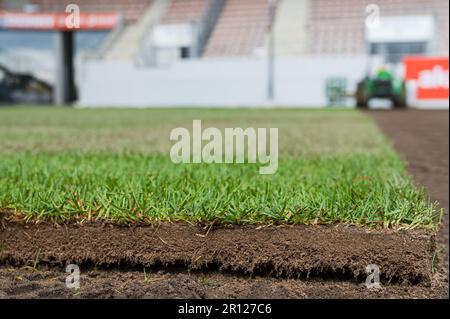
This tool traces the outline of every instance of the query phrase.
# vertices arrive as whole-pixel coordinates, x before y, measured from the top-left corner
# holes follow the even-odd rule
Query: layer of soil
[[[161,271],[153,271],[141,269],[114,268],[106,269],[87,267],[80,267],[80,290],[66,289],[65,281],[68,274],[60,267],[34,269],[28,268],[16,268],[0,266],[0,298],[133,298],[275,298],[406,298],[448,298],[448,290],[444,279],[448,274],[436,273],[430,285],[414,285],[382,284],[380,289],[368,289],[363,281],[313,278],[307,279],[284,279],[258,276],[254,277],[226,274],[214,271],[196,272]]]
[[[381,278],[389,281],[427,284],[431,282],[433,263],[435,259],[435,248],[434,235],[423,231],[406,231],[368,230],[355,227],[335,226],[307,226],[303,225],[255,228],[255,226],[234,226],[211,229],[183,223],[168,223],[152,226],[127,227],[96,223],[70,224],[59,226],[47,223],[32,225],[2,222],[3,228],[0,232],[0,263],[7,263],[15,265],[24,265],[37,262],[52,265],[63,265],[71,263],[103,266],[114,265],[161,267],[173,266],[188,269],[209,269],[241,274],[256,275],[260,274],[286,278],[339,276],[346,279],[366,278],[366,267],[371,264],[376,264],[380,270]]]

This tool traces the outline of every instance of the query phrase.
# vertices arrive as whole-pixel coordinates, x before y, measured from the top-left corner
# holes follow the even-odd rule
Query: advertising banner
[[[404,59],[405,71],[405,78],[415,89],[415,98],[418,100],[448,100],[449,96],[449,57],[407,57]]]
[[[57,30],[55,31],[86,30],[109,30],[114,28],[119,22],[119,15],[116,13],[80,13],[77,17],[76,24],[73,23],[73,16],[69,13],[32,13],[14,12],[0,11],[0,29],[25,30],[48,31]]]

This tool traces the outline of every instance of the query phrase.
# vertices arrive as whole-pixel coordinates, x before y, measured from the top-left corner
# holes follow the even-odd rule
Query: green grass
[[[344,223],[372,227],[397,228],[435,228],[437,223],[434,205],[428,203],[423,191],[414,187],[403,163],[373,122],[364,114],[351,110],[295,110],[171,109],[139,110],[36,108],[0,108],[0,208],[15,211],[14,217],[31,221],[39,219],[66,220],[108,220],[124,223],[184,220],[189,222],[253,224],[295,223],[314,224]],[[191,130],[193,119],[201,119],[204,127],[279,127],[279,168],[275,175],[258,175],[259,164],[173,164],[169,157],[171,129],[181,126]]]

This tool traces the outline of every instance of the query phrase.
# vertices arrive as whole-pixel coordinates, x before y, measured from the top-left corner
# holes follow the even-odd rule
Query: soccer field
[[[336,109],[316,110],[258,109],[147,109],[143,110],[103,109],[23,108],[0,108],[0,209],[13,212],[11,218],[21,220],[51,219],[57,221],[107,220],[119,223],[170,221],[246,224],[319,224],[342,223],[372,227],[395,228],[436,228],[438,221],[435,206],[427,201],[423,191],[415,187],[406,172],[405,165],[373,122],[363,113],[353,110]],[[174,164],[168,155],[173,142],[169,139],[171,130],[177,127],[192,129],[193,120],[202,120],[204,127],[279,128],[279,144],[278,171],[272,175],[259,175],[258,164]]]

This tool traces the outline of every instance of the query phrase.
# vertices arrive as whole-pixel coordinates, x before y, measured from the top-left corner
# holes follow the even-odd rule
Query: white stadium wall
[[[358,80],[362,79],[366,70],[366,56],[341,56],[319,57],[306,56],[298,59],[281,59],[276,62],[276,92],[274,101],[269,104],[266,98],[267,82],[267,59],[210,59],[183,61],[166,68],[138,68],[134,64],[125,62],[87,61],[79,71],[78,77],[79,95],[79,106],[88,107],[156,107],[179,106],[220,107],[249,107],[271,105],[291,107],[324,107],[327,103],[325,92],[325,81],[331,77],[342,77],[347,79],[349,92],[354,92]]]

